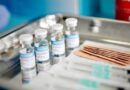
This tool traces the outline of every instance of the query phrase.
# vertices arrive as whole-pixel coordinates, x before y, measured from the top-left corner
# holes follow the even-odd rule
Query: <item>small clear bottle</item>
[[[10,48],[12,47],[12,43],[9,36],[6,37],[1,40],[4,42],[5,46],[5,52],[9,52]]]
[[[41,19],[39,23],[40,27],[40,28],[49,30],[50,33],[50,28],[54,25],[56,24],[56,16],[54,15],[49,15],[45,17],[46,18]]]
[[[10,39],[10,40],[12,43],[12,48],[14,49],[18,49],[19,47],[19,41],[17,37],[17,33],[13,33],[9,35]]]
[[[51,37],[49,36],[51,36],[53,24],[54,25],[57,23],[56,18],[56,16],[54,15],[49,15],[45,17],[47,23],[49,28],[48,31],[48,38],[50,41]]]
[[[3,47],[5,47],[3,53],[2,52],[2,57],[3,61],[9,61],[12,57],[16,56],[16,55],[19,51],[19,41],[17,37],[16,38],[16,33],[13,33],[4,38],[2,40],[5,46]]]
[[[10,36],[6,36],[8,37],[4,37],[2,40],[5,45],[5,48],[3,54],[3,61],[8,61],[14,56],[14,52],[12,48],[12,42],[10,38]]]
[[[33,36],[30,34],[22,34],[22,36],[21,34],[19,38],[21,46],[20,51],[20,60],[22,75],[22,79],[23,83],[29,83],[36,75],[36,64],[35,59],[34,48],[32,46],[33,40]]]
[[[50,58],[49,49],[49,45],[47,39],[46,40],[47,34],[47,30],[43,29],[37,29],[37,31],[36,29],[34,33],[35,37],[35,43],[34,44],[35,48],[36,60],[38,72],[45,71],[49,69],[50,67]]]
[[[91,23],[90,30],[94,33],[99,33],[100,29],[101,25],[102,27],[102,22],[101,21],[97,19],[93,19]]]
[[[78,21],[76,18],[69,18],[65,20],[66,26],[67,26],[67,30],[65,32],[66,48],[66,54],[69,55],[72,51],[73,50],[78,47],[79,47],[80,41],[79,33],[76,29]]]
[[[52,64],[55,64],[62,60],[65,56],[65,42],[63,32],[63,25],[61,24],[55,24],[52,28],[53,31],[51,35],[51,42],[52,56],[53,61]]]
[[[47,38],[49,41],[50,41],[51,36],[50,38],[52,31],[52,26],[56,24],[57,20],[56,21],[56,16],[54,15],[47,15],[46,17],[40,20],[40,28],[42,29],[46,29],[48,31],[47,35],[48,33]]]
[[[49,15],[45,17],[47,23],[49,27],[51,27],[56,24],[57,21],[56,16],[57,15]]]
[[[0,40],[0,60],[2,60],[2,53],[3,53],[5,48],[5,44]]]
[[[48,31],[49,27],[49,24],[48,26],[47,22],[45,18],[42,18],[39,22],[39,27],[43,29],[47,29]]]

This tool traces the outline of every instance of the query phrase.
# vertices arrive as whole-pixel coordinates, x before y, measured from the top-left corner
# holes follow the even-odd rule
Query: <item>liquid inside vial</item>
[[[65,23],[66,21],[67,30],[65,32],[66,48],[66,54],[69,55],[75,48],[79,47],[80,40],[79,35],[79,33],[76,29],[77,25],[77,21],[78,22],[76,18],[70,18],[66,19]]]
[[[53,64],[55,64],[61,61],[61,59],[62,61],[65,56],[65,40],[63,34],[63,25],[61,24],[57,24],[53,26],[53,30],[54,30],[51,37],[51,47],[53,62]]]
[[[32,47],[33,39],[32,35],[30,34],[24,34],[19,37],[19,38],[22,45],[21,44],[20,53],[20,60],[22,75],[22,79],[23,83],[26,83],[31,81],[36,75],[36,64],[35,59],[34,48]]]
[[[47,34],[47,30],[43,29],[39,29],[35,31],[35,45],[34,43],[35,47],[36,60],[38,72],[45,71],[49,69],[50,67],[50,58],[49,45],[47,39],[46,40]]]

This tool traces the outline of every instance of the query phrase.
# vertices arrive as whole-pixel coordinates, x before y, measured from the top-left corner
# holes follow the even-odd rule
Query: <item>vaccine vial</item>
[[[49,27],[51,27],[56,24],[57,20],[55,15],[47,15],[45,18],[47,23]]]
[[[42,18],[39,22],[39,24],[40,28],[45,29],[47,29],[48,31],[49,27],[45,18]]]
[[[49,30],[52,26],[56,24],[56,16],[54,15],[50,15],[46,16],[46,17],[41,19],[39,23],[40,27],[40,28]]]
[[[42,29],[46,29],[48,31],[47,35],[48,33],[47,38],[49,41],[50,41],[51,36],[50,38],[52,31],[52,26],[56,24],[57,20],[56,21],[56,16],[54,15],[47,15],[46,17],[40,20],[40,28]]]
[[[2,60],[2,54],[5,48],[5,44],[1,41],[0,42],[0,60]]]
[[[36,60],[37,68],[38,72],[45,71],[49,69],[50,67],[50,58],[49,49],[49,45],[47,39],[46,40],[47,34],[47,30],[43,29],[37,29],[37,31],[36,29],[34,33],[35,37],[35,45],[34,43],[35,48]]]
[[[73,50],[78,47],[79,47],[80,41],[79,33],[76,29],[78,21],[76,18],[69,18],[65,20],[66,26],[67,26],[67,30],[65,32],[66,48],[66,53],[68,56],[71,52]]]
[[[51,36],[52,30],[53,25],[55,25],[57,21],[56,20],[56,16],[54,15],[49,15],[45,17],[47,23],[49,28],[48,31],[48,36]],[[51,37],[48,37],[49,41]]]
[[[22,34],[21,36],[20,34],[19,40],[21,45],[20,52],[20,60],[22,75],[22,79],[23,83],[29,83],[36,75],[36,66],[35,59],[34,48],[32,46],[33,40],[33,36],[30,34]]]
[[[55,24],[52,28],[53,32],[52,30],[51,39],[51,43],[52,57],[53,61],[52,64],[55,64],[61,61],[65,56],[65,42],[63,32],[63,25],[61,24]]]
[[[9,35],[10,39],[10,40],[12,43],[12,48],[14,49],[18,49],[20,45],[19,46],[19,41],[17,37],[17,33],[13,33]]]
[[[8,37],[4,37],[2,40],[5,46],[5,48],[2,56],[3,56],[2,60],[3,58],[3,61],[7,61],[11,59],[14,55],[14,52],[12,46],[12,39],[11,41],[10,36],[6,36]]]
[[[12,47],[12,41],[11,41],[9,36],[7,37],[6,37],[2,39],[5,45],[5,52],[9,53],[7,52],[9,52],[11,47]]]
[[[97,19],[93,19],[92,22],[92,24],[90,28],[91,29],[93,33],[99,33],[100,32],[100,28],[102,25],[101,21]]]

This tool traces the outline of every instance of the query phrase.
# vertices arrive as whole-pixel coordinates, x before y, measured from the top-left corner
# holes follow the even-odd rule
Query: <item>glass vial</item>
[[[47,30],[43,29],[38,29],[34,32],[35,38],[35,43],[34,44],[35,48],[36,60],[38,72],[45,71],[49,69],[50,67],[50,58],[49,49],[49,45],[47,39],[46,40],[47,34]]]
[[[4,37],[2,40],[5,45],[5,47],[2,57],[3,55],[3,61],[8,61],[14,56],[14,52],[12,46],[12,38],[11,40],[10,36],[6,36],[8,37]]]
[[[46,17],[41,19],[39,23],[40,27],[40,28],[49,30],[50,31],[49,29],[54,25],[56,24],[56,16],[54,15],[50,15],[46,16]]]
[[[63,32],[63,25],[61,24],[55,24],[52,28],[53,32],[52,30],[51,39],[51,48],[52,52],[51,50],[52,54],[52,58],[53,60],[52,64],[55,64],[62,60],[65,56],[65,42]]]
[[[30,34],[22,34],[22,36],[21,34],[19,38],[21,46],[20,51],[20,60],[22,75],[22,79],[23,83],[29,83],[36,75],[36,66],[35,59],[34,48],[32,46],[33,40],[33,36]]]
[[[69,18],[65,20],[66,26],[67,26],[67,30],[65,32],[66,48],[66,54],[69,55],[72,51],[73,50],[78,47],[79,47],[80,40],[79,35],[79,33],[76,29],[78,21],[76,18]]]
[[[47,35],[48,33],[47,38],[49,41],[50,41],[51,36],[50,38],[52,31],[52,26],[56,24],[57,20],[56,21],[56,16],[54,15],[47,15],[46,17],[40,20],[40,28],[42,29],[46,29],[48,31]]]
[[[2,60],[2,53],[3,53],[5,48],[5,44],[0,40],[0,60]]]
[[[12,43],[12,48],[14,49],[18,49],[20,45],[19,46],[19,41],[17,37],[17,33],[12,33],[10,36],[9,34],[10,40]]]

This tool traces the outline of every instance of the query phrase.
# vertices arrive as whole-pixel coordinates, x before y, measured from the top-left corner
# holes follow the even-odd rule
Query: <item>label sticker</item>
[[[92,80],[82,79],[80,81],[81,86],[82,84],[83,86],[83,87],[79,89],[82,90],[98,90],[99,86],[99,83],[95,81]]]
[[[49,60],[49,56],[50,58],[49,53],[49,47],[48,46],[44,46],[42,47],[36,47],[36,60],[39,61],[45,61]]]
[[[52,41],[52,54],[56,55],[60,55],[65,53],[65,43],[63,38],[62,40],[56,41]]]
[[[34,52],[29,52],[31,53],[20,53],[20,60],[21,68],[25,69],[23,68],[27,69],[25,68],[30,68],[35,67],[36,63],[35,65],[35,57]]]
[[[111,69],[109,65],[98,63],[96,63],[91,66],[93,67],[92,74],[93,76],[99,78],[106,79],[110,79],[111,75],[110,70],[111,72]]]
[[[67,48],[75,48],[79,46],[79,34],[72,34],[70,35],[66,35],[66,42]]]

